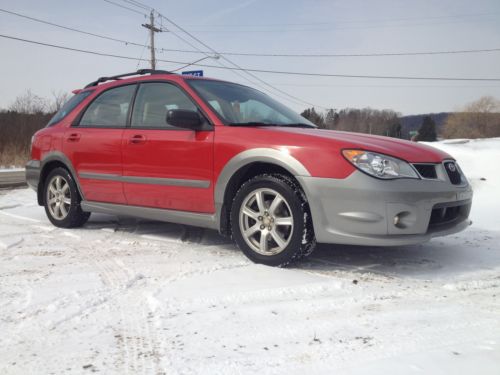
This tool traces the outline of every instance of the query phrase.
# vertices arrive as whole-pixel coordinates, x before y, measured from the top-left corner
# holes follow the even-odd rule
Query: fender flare
[[[47,164],[51,162],[56,161],[60,162],[65,165],[73,177],[83,201],[84,197],[83,191],[80,185],[79,178],[77,173],[68,157],[63,153],[59,151],[51,151],[44,155],[41,160],[40,173],[40,177],[42,174],[42,172]]]
[[[220,225],[221,212],[224,201],[224,197],[228,183],[234,174],[240,169],[245,166],[255,162],[260,162],[278,165],[286,170],[295,176],[310,176],[309,172],[301,162],[289,154],[287,149],[280,150],[272,148],[252,148],[239,153],[231,158],[224,167],[217,178],[214,190],[214,199],[218,221]]]

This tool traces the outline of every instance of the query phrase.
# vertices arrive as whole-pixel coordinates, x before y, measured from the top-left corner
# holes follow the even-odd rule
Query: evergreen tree
[[[436,127],[434,120],[429,116],[424,116],[422,124],[418,131],[417,141],[422,141],[433,142],[437,140],[437,136]]]
[[[313,108],[309,108],[305,110],[301,113],[301,116],[307,119],[316,125],[321,128],[325,128],[325,120],[322,114],[321,114],[317,112],[316,111],[314,107]]]
[[[396,123],[394,124],[389,126],[388,132],[388,136],[391,137],[398,138],[402,138],[402,128],[400,123]]]
[[[336,127],[338,120],[338,113],[333,109],[329,109],[326,114],[325,119],[325,128],[328,129],[336,129]]]

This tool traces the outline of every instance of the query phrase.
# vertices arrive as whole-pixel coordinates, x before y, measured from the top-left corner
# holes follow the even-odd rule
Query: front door
[[[166,112],[171,109],[183,109],[197,111],[197,107],[182,89],[173,84],[161,82],[140,83],[134,104],[130,127],[124,130],[122,142],[123,172],[123,181],[126,200],[129,205],[161,208],[204,213],[214,213],[213,186],[211,182],[213,171],[213,131],[195,131],[177,128],[166,123]]]
[[[127,114],[135,89],[137,85],[126,85],[107,90],[100,94],[86,109],[78,124],[67,129],[65,134],[63,150],[72,162],[78,176],[85,199],[91,201],[125,204],[126,202],[121,179],[122,171],[122,161],[121,146],[122,136],[127,123]]]

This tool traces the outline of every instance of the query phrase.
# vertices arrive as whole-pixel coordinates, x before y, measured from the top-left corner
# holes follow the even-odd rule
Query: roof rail
[[[159,74],[175,74],[173,73],[168,71],[162,70],[144,69],[140,69],[135,72],[127,73],[122,74],[113,76],[105,77],[101,77],[94,81],[86,85],[85,88],[96,86],[100,83],[101,83],[112,80],[119,80],[125,77],[133,76],[135,75],[139,75],[152,74],[150,75]]]

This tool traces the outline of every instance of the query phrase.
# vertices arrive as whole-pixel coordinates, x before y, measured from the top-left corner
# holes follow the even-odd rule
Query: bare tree
[[[29,89],[22,94],[18,96],[10,106],[9,109],[11,111],[26,114],[30,114],[45,113],[48,108],[48,103],[47,99],[41,97],[35,94]]]
[[[49,106],[48,111],[48,112],[53,113],[57,112],[69,99],[71,95],[67,92],[61,90],[57,91],[53,90],[51,92],[52,96],[52,100]]]
[[[444,125],[444,129],[443,134],[445,138],[477,138],[496,137],[500,136],[500,101],[490,96],[486,96],[465,106],[462,111],[449,115]]]

